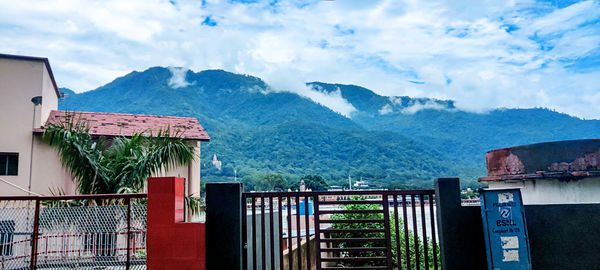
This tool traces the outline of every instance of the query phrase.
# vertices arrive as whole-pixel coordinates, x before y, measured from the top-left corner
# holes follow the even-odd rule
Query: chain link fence
[[[146,251],[147,205],[146,194],[122,194],[122,195],[31,197],[0,197],[0,269],[142,269],[146,269]]]

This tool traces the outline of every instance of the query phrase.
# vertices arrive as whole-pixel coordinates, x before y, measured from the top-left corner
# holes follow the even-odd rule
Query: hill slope
[[[542,141],[600,137],[600,121],[583,120],[544,109],[503,109],[484,114],[477,114],[456,110],[453,101],[422,98],[380,96],[368,89],[357,86],[315,82],[307,83],[313,90],[328,93],[339,91],[343,99],[356,108],[349,118],[296,93],[274,91],[259,78],[216,70],[198,72],[186,71],[180,76],[184,83],[174,84],[173,69],[154,67],[142,72],[133,72],[97,89],[79,94],[66,89],[67,95],[60,103],[60,108],[66,110],[134,113],[196,117],[211,135],[212,141],[203,145],[203,179],[210,181],[230,181],[235,176],[247,179],[258,173],[277,172],[294,179],[306,174],[320,174],[333,183],[345,183],[348,175],[365,178],[382,187],[406,184],[417,186],[429,186],[434,177],[458,176],[464,178],[472,185],[477,177],[484,175],[484,152],[495,148]],[[209,161],[215,153],[223,163],[222,171],[216,170]]]

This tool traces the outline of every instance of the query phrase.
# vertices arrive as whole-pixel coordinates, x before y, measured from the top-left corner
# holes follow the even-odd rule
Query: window
[[[12,220],[0,220],[0,257],[5,257],[13,255],[13,242],[15,227],[15,222]]]
[[[1,153],[0,151],[0,175],[17,175],[18,173],[18,160],[19,158],[18,153]]]

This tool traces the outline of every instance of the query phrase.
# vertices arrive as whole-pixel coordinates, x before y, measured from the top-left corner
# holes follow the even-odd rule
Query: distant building
[[[354,188],[356,189],[360,189],[369,188],[370,186],[368,181],[366,180],[359,180],[361,181],[356,181],[353,185]]]
[[[218,160],[217,155],[216,157],[216,153],[215,155],[214,153],[212,163],[215,168],[219,170],[223,169],[222,168],[222,162]]]
[[[60,93],[47,58],[0,54],[0,125],[2,132],[0,139],[0,195],[26,195],[32,192],[39,194],[49,194],[49,188],[64,190],[67,194],[75,193],[75,186],[68,171],[62,167],[56,151],[41,140],[41,135],[48,123],[64,121],[69,117],[76,117],[86,121],[90,128],[90,134],[98,136],[130,136],[135,133],[163,130],[169,127],[173,133],[178,132],[181,137],[194,147],[196,157],[191,164],[160,172],[157,176],[179,176],[187,179],[188,194],[200,194],[200,141],[209,141],[209,136],[195,118],[158,116],[130,114],[83,112],[66,112],[57,110]]]

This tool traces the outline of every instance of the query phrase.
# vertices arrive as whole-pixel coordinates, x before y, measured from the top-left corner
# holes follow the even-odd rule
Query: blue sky
[[[320,81],[362,85],[384,95],[402,95],[454,99],[460,109],[480,112],[499,107],[547,107],[580,117],[600,119],[600,1],[521,1],[517,0],[499,1],[484,0],[462,1],[373,0],[301,1],[238,1],[206,0],[202,1],[154,0],[123,1],[119,0],[93,1],[42,1],[0,1],[0,52],[49,57],[59,84],[79,92],[96,88],[134,70],[143,70],[152,66],[173,66],[189,68],[195,71],[215,68],[262,77],[276,90],[297,92],[314,99],[328,98],[327,105],[343,113],[353,109],[338,96],[323,97],[317,93],[307,93],[303,82]]]

